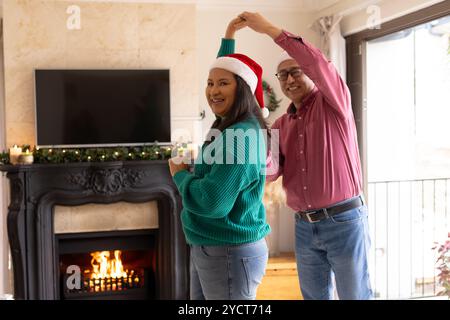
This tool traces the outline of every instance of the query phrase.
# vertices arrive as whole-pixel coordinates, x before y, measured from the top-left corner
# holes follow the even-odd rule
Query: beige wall
[[[35,123],[33,81],[33,70],[37,68],[61,68],[65,69],[90,68],[121,69],[167,68],[171,70],[171,110],[173,118],[172,128],[185,127],[192,131],[192,124],[181,121],[180,116],[198,115],[197,57],[196,44],[196,5],[170,5],[143,3],[92,3],[69,1],[6,0],[3,5],[4,21],[6,119],[6,142],[8,146],[14,144],[35,144]],[[66,11],[69,4],[77,4],[81,10],[81,30],[67,30],[66,23],[69,16]]]

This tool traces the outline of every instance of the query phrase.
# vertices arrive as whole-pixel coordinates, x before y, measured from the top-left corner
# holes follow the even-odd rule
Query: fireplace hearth
[[[17,165],[0,166],[0,171],[6,171],[10,184],[11,200],[8,210],[7,227],[12,256],[14,273],[14,299],[21,299],[175,299],[188,299],[188,248],[185,242],[180,219],[181,199],[169,173],[167,161],[124,161],[120,162]],[[123,202],[139,204],[152,201],[157,203],[158,227],[135,230],[104,230],[92,232],[55,233],[54,217],[55,206],[81,206],[87,204],[109,204]]]

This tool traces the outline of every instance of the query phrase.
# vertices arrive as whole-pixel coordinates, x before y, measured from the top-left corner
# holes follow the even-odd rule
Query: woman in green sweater
[[[190,269],[190,289],[191,299],[256,299],[256,290],[264,275],[268,257],[268,249],[264,238],[270,231],[262,201],[265,179],[265,172],[267,149],[267,126],[262,116],[263,96],[261,81],[262,69],[256,62],[244,55],[234,54],[217,58],[211,67],[206,88],[206,98],[216,118],[194,166],[194,173],[189,173],[187,165],[173,159],[169,161],[170,171],[182,197],[183,207],[181,218],[186,239],[190,247],[191,264]]]

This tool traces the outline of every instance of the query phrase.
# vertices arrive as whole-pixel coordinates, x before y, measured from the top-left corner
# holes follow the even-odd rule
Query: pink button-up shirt
[[[277,166],[275,154],[268,166],[267,180],[274,181],[282,174],[284,187],[287,197],[287,205],[297,211],[305,211],[327,207],[339,202],[360,194],[362,189],[362,178],[355,123],[352,111],[350,94],[347,86],[341,78],[335,68],[324,56],[319,50],[301,38],[284,31],[281,35],[275,39],[276,43],[288,52],[297,62],[302,70],[315,83],[315,88],[302,102],[301,107],[297,110],[292,103],[287,112],[273,123],[272,129],[279,129],[279,165]]]

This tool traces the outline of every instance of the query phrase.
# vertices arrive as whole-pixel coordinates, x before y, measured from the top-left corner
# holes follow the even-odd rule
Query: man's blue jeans
[[[250,300],[256,298],[256,291],[264,275],[268,257],[268,250],[265,239],[260,240],[252,243],[230,246],[203,246],[191,245],[190,256],[190,292],[191,300]]]
[[[296,255],[299,280],[302,293],[305,300],[328,300],[333,298],[332,273],[334,273],[338,298],[345,300],[363,300],[372,299],[373,295],[370,283],[367,258],[369,253],[370,239],[368,226],[367,207],[363,206],[346,211],[315,223],[311,223],[303,220],[297,215],[295,228],[296,244]]]

